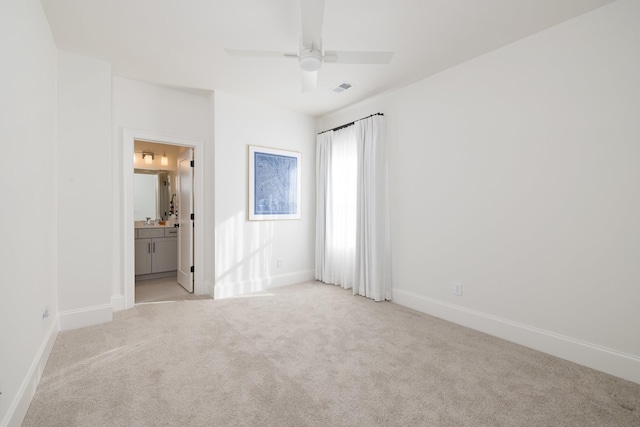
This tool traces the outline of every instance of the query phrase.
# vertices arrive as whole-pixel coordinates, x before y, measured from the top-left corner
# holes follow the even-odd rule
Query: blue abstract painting
[[[251,205],[251,219],[280,219],[299,218],[299,193],[300,189],[299,180],[299,153],[293,153],[289,155],[281,150],[254,148],[251,153],[252,157],[250,162],[253,169],[253,180],[251,187],[253,187]]]

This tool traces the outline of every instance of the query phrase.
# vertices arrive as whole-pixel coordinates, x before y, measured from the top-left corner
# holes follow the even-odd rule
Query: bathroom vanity
[[[144,279],[146,275],[173,272],[177,270],[177,262],[178,258],[177,247],[177,237],[178,229],[172,226],[154,226],[145,225],[135,227],[135,271],[136,279]],[[155,276],[148,276],[149,279]]]

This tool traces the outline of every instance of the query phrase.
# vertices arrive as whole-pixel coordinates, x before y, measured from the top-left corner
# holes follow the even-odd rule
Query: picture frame
[[[249,200],[248,219],[252,221],[301,219],[301,153],[292,151],[248,145],[248,196]]]

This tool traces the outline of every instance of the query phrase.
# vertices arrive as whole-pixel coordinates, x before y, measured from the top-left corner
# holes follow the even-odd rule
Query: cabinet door
[[[177,269],[177,240],[176,236],[171,238],[162,238],[152,239],[152,272],[156,273],[169,271],[173,271]]]
[[[148,274],[152,272],[152,239],[135,239],[135,275]]]

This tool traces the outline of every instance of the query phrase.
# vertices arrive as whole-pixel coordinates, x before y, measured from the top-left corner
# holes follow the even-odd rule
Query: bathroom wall
[[[134,168],[138,169],[159,170],[177,171],[177,159],[180,149],[180,147],[169,145],[152,143],[144,141],[134,141]],[[142,152],[152,152],[155,156],[151,165],[145,163],[145,162],[142,158]],[[161,165],[161,157],[165,154],[168,160],[168,165]]]
[[[168,188],[165,190],[158,187],[158,191],[166,191],[165,197],[166,199],[165,208],[160,210],[160,215],[166,219],[170,209],[170,203],[172,196],[177,194],[177,162],[178,156],[183,147],[164,144],[159,144],[142,141],[134,141],[134,162],[133,167],[138,170],[159,171],[165,171],[169,174],[168,181]],[[151,164],[147,164],[142,157],[143,152],[155,153]],[[134,181],[134,204],[138,200],[139,192],[137,194]],[[162,165],[161,160],[162,156],[166,156],[167,160],[167,165]],[[158,194],[148,194],[153,200],[157,200]],[[142,220],[146,217],[134,214],[135,217]],[[177,208],[177,197],[175,197],[174,204],[174,208]],[[156,217],[161,218],[157,215],[151,215],[152,219]]]

